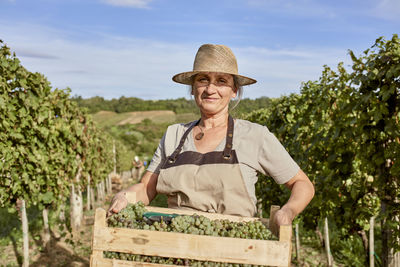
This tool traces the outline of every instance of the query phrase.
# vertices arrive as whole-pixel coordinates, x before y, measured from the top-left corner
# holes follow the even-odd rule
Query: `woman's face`
[[[193,95],[197,105],[202,113],[208,115],[215,115],[224,112],[228,112],[228,108],[231,98],[236,97],[236,90],[234,86],[234,80],[232,75],[228,74],[212,72],[204,72],[196,75],[193,82],[192,91],[192,95]]]

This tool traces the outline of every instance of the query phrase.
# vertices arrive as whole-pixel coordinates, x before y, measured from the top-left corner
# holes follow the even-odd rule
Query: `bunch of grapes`
[[[232,222],[228,220],[211,220],[206,217],[197,215],[184,215],[173,218],[167,222],[161,217],[160,221],[150,221],[142,216],[146,211],[144,204],[141,202],[134,204],[130,204],[123,210],[109,217],[107,222],[109,227],[120,227],[147,230],[171,232],[224,237],[268,240],[273,239],[273,236],[263,223],[259,221],[243,222]],[[112,258],[143,262],[169,264],[189,266],[253,266],[253,265],[210,262],[183,259],[138,255],[115,252],[104,252],[105,258]]]
[[[143,214],[147,211],[145,208],[144,204],[142,202],[138,202],[134,204],[129,204],[122,210],[118,213],[116,213],[107,218],[107,222],[109,227],[131,228],[136,229],[143,229],[143,226],[145,223],[143,219]]]
[[[182,233],[226,237],[267,240],[272,238],[272,234],[261,221],[241,222],[232,222],[228,220],[211,220],[206,217],[195,215],[189,216],[179,216],[172,219],[171,224],[167,225],[168,231]]]

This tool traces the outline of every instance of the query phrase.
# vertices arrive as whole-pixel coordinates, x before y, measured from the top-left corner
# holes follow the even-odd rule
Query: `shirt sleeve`
[[[283,184],[287,182],[296,175],[300,168],[276,137],[269,131],[267,127],[264,126],[262,135],[263,139],[261,146],[259,147],[259,151],[258,155],[259,163],[265,173],[270,175],[274,179],[277,184]]]
[[[155,152],[147,170],[152,172],[158,174],[160,173],[160,169],[164,163],[166,158],[165,147],[165,143],[166,133],[165,133],[160,141],[158,146]]]

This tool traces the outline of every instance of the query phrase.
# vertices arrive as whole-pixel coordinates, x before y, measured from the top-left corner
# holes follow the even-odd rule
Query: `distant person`
[[[135,156],[133,162],[132,161],[133,166],[132,171],[132,178],[137,181],[139,181],[141,175],[144,170],[144,165],[143,163],[138,156]]]
[[[243,91],[242,86],[253,84],[256,80],[238,74],[237,60],[229,47],[222,45],[205,44],[200,47],[195,57],[193,70],[177,74],[172,78],[175,82],[191,86],[191,92],[201,115],[201,119],[185,124],[170,125],[160,142],[151,162],[140,183],[134,185],[116,194],[109,209],[109,214],[118,212],[127,205],[129,192],[136,192],[137,200],[149,204],[158,192],[168,196],[168,207],[173,208],[245,216],[255,216],[257,199],[255,193],[258,172],[271,176],[279,184],[285,184],[291,191],[291,196],[285,205],[276,213],[275,222],[278,226],[290,223],[310,202],[314,194],[313,184],[267,127],[241,119],[233,119],[229,113],[229,105],[232,98],[240,99]]]

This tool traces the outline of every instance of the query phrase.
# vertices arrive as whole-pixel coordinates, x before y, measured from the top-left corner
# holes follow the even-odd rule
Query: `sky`
[[[351,60],[347,51],[352,50],[357,56],[372,46],[379,36],[389,39],[400,31],[400,0],[213,0],[19,0],[0,0],[0,38],[17,56],[28,70],[44,74],[54,88],[70,88],[72,96],[90,97],[99,96],[109,99],[122,97],[137,97],[143,99],[161,99],[190,98],[188,87],[171,81],[172,76],[178,73],[192,70],[194,58],[198,48],[204,43],[223,44],[229,46],[236,56],[240,74],[256,79],[256,84],[245,87],[243,97],[252,99],[260,97],[276,97],[300,92],[302,82],[319,80],[324,64],[335,69],[338,63],[342,62],[350,68]]]

